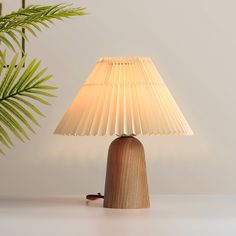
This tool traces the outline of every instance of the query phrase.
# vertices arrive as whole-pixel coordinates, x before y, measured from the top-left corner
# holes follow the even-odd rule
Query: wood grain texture
[[[135,138],[131,136],[125,137],[120,137],[114,140],[111,144],[109,148],[107,166],[105,189],[104,198],[104,207],[107,208],[133,209],[138,208],[149,208],[150,206],[149,200],[147,180],[146,169],[145,156],[143,146],[141,142]]]

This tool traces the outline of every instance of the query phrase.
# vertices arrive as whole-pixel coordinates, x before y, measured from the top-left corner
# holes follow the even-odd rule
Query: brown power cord
[[[103,194],[102,196],[101,193],[96,193],[98,194],[90,194],[86,196],[86,199],[91,200],[95,200],[99,198],[103,198],[102,199],[104,198]]]

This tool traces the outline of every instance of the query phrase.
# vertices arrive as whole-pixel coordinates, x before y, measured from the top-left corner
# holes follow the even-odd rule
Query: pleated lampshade
[[[117,57],[106,57],[98,60],[93,70],[83,85],[75,99],[65,114],[55,131],[56,134],[71,135],[129,135],[136,135],[140,134],[145,135],[192,135],[193,133],[191,129],[156,68],[151,59],[144,57],[129,57],[125,58]]]

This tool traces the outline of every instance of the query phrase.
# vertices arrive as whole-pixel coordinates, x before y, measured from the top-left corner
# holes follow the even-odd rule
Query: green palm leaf
[[[6,64],[6,50],[3,51],[3,53],[0,49],[0,76],[1,76],[3,69]]]
[[[25,8],[20,9],[7,15],[0,17],[0,43],[4,44],[8,48],[15,52],[17,47],[21,49],[21,37],[28,39],[26,35],[27,31],[36,37],[37,35],[37,31],[42,31],[42,26],[47,28],[52,24],[54,20],[62,20],[65,18],[76,16],[81,16],[86,14],[85,9],[80,7],[74,8],[70,7],[70,5],[66,4],[58,4],[60,5],[48,6],[32,5]],[[21,28],[24,28],[26,32],[22,32]],[[1,55],[0,58],[1,61]]]
[[[17,53],[12,60],[9,67],[6,70],[0,85],[0,143],[4,146],[8,148],[13,145],[12,138],[8,135],[9,131],[14,136],[23,142],[30,138],[27,131],[35,133],[33,125],[39,126],[40,125],[37,118],[38,115],[45,116],[38,107],[37,102],[41,103],[45,105],[50,105],[43,97],[54,97],[53,93],[45,92],[45,90],[57,89],[55,87],[44,83],[50,80],[53,76],[44,76],[46,69],[39,70],[40,62],[35,59],[25,68],[23,68],[26,59],[26,55],[20,60],[17,66],[14,65],[18,59]],[[0,149],[0,153],[4,153],[2,149]]]
[[[19,96],[16,96],[12,99],[15,99],[21,102],[23,102],[21,103],[32,109],[34,112],[43,117],[45,117],[45,115],[34,105],[28,101]]]
[[[42,104],[45,105],[50,105],[46,98],[56,96],[50,92],[57,88],[46,83],[52,79],[52,75],[45,75],[47,68],[39,70],[40,66],[40,63],[36,58],[25,68],[26,55],[19,59],[18,55],[15,55],[8,67],[6,61],[6,50],[0,50],[0,74],[1,78],[0,83],[0,144],[5,147],[10,148],[13,144],[12,138],[15,137],[23,142],[29,138],[28,132],[34,132],[33,126],[35,125],[39,126],[38,117],[39,116],[45,117],[38,106]],[[46,27],[47,28],[57,20],[62,20],[74,16],[81,16],[86,14],[85,8],[73,8],[66,4],[59,4],[61,5],[48,6],[32,5],[4,16],[0,16],[0,46],[4,46],[14,52],[18,49],[22,50],[21,40],[22,36],[26,40],[28,40],[26,33],[29,33],[35,37],[39,31]],[[0,146],[0,154],[4,154],[4,152]]]
[[[13,145],[12,140],[11,139],[7,133],[2,127],[1,125],[0,127],[0,132],[6,140],[12,147]]]
[[[10,148],[9,144],[6,142],[2,135],[0,135],[0,142],[7,147]],[[2,151],[1,153],[3,154]]]
[[[2,101],[1,104],[11,113],[23,123],[31,132],[35,133],[35,132],[31,126],[28,122],[15,107],[9,104],[7,103],[9,102],[6,102]]]

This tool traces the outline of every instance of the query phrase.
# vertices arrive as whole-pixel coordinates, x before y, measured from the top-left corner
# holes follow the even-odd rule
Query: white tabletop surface
[[[0,235],[3,236],[101,236],[157,236],[157,235],[164,236],[216,236],[220,235],[225,236],[236,236],[236,196],[184,195],[159,195],[151,197],[151,208],[142,210],[122,210],[106,209],[102,208],[102,200],[89,202],[83,197],[65,197],[31,198],[0,198]]]

